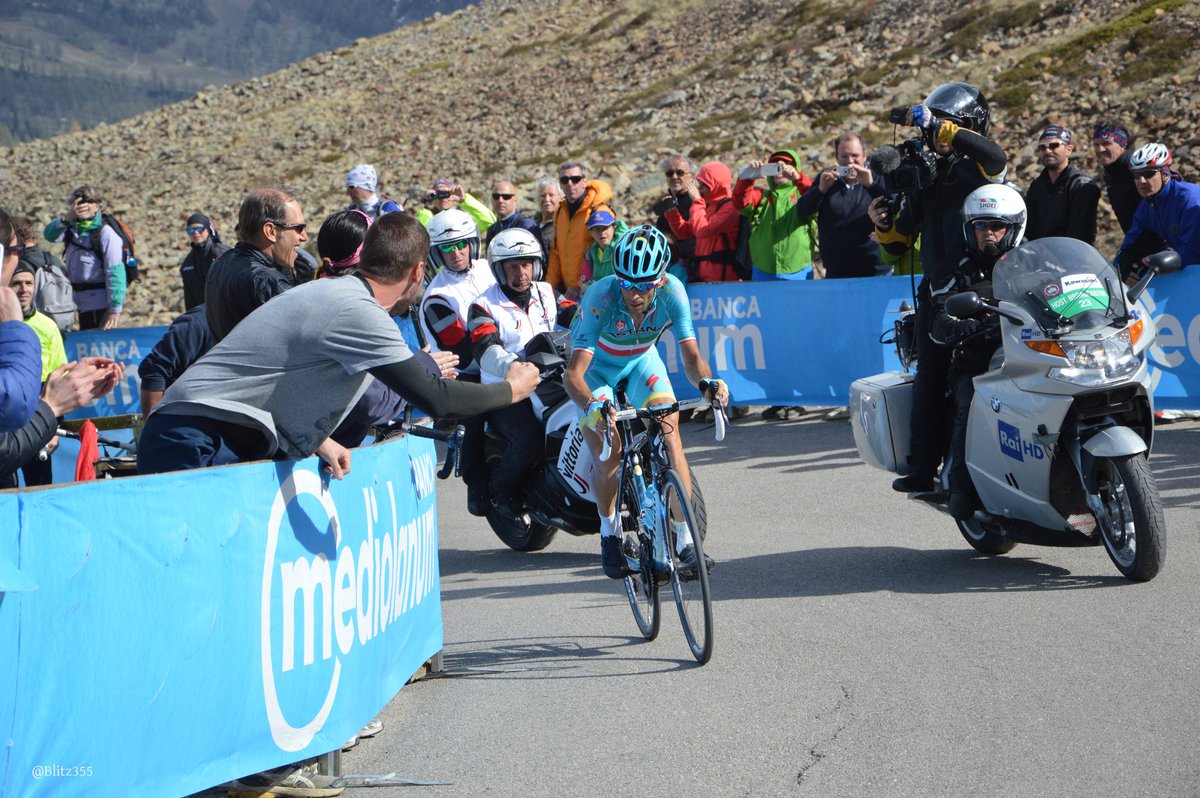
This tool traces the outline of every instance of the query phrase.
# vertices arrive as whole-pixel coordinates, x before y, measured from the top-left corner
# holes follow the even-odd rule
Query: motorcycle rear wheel
[[[961,534],[974,549],[982,554],[993,555],[1007,554],[1016,546],[1016,542],[1004,537],[998,526],[991,522],[980,521],[975,519],[961,520],[955,520]]]
[[[549,545],[557,531],[554,527],[534,521],[529,515],[523,515],[516,519],[510,518],[492,508],[487,514],[486,518],[493,531],[505,545],[515,550],[525,552],[540,551]]]
[[[1155,577],[1165,561],[1165,526],[1160,495],[1146,458],[1139,454],[1110,458],[1097,458],[1094,477],[1098,498],[1104,510],[1097,518],[1103,544],[1113,563],[1122,574],[1132,581],[1147,581]]]

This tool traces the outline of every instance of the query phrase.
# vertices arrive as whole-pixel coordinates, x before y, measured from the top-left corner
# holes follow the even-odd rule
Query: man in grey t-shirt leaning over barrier
[[[289,290],[256,309],[169,388],[146,422],[138,446],[139,474],[156,473],[271,458],[296,460],[317,453],[337,479],[349,470],[350,453],[328,437],[374,377],[432,416],[454,418],[492,411],[526,399],[540,380],[535,366],[514,362],[502,383],[483,385],[446,380],[430,372],[405,343],[389,312],[400,312],[419,299],[430,240],[422,224],[407,214],[388,214],[371,227],[365,239],[357,272],[342,277],[320,280]]]

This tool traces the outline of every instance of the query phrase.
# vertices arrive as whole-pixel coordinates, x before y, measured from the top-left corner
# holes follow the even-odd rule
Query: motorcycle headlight
[[[1135,354],[1129,331],[1123,330],[1116,334],[1103,340],[1087,342],[1060,341],[1064,356],[1071,366],[1050,369],[1048,376],[1053,379],[1090,386],[1101,385],[1119,380],[1136,371],[1141,362],[1141,356]]]

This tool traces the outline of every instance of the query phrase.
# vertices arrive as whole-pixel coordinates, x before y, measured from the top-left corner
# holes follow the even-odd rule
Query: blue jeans
[[[138,474],[150,474],[230,464],[267,458],[267,439],[258,430],[200,416],[153,413],[146,422],[138,442]]]

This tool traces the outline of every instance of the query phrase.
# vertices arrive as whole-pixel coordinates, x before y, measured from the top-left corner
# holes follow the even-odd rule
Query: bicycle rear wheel
[[[625,577],[624,582],[627,595],[635,620],[642,635],[648,640],[655,640],[660,628],[660,600],[659,587],[653,573],[653,562],[650,552],[642,541],[649,538],[650,532],[642,533],[639,491],[633,481],[636,477],[631,470],[622,469],[618,499],[618,520],[621,526],[622,547],[628,557],[639,564],[639,571]]]
[[[686,639],[693,655],[700,664],[708,663],[713,651],[713,618],[710,588],[702,537],[698,531],[692,504],[675,469],[668,469],[661,488],[663,503],[667,513],[666,539],[671,558],[670,581]],[[684,530],[690,533],[691,543],[695,550],[696,567],[687,573],[682,570],[679,538],[684,536]]]

